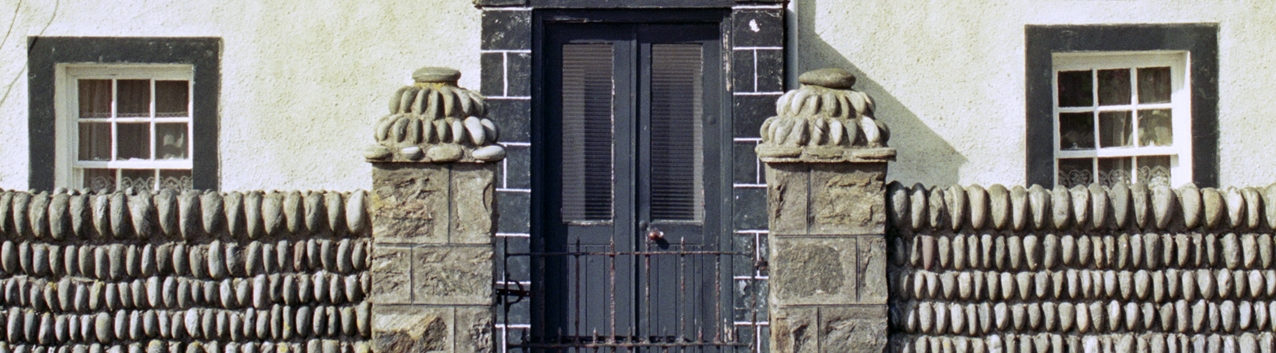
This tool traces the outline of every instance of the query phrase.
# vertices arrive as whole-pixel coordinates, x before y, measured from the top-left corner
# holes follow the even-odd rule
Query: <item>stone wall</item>
[[[1276,187],[1214,189],[1146,187],[1139,184],[1048,189],[1038,186],[908,187],[892,182],[887,191],[891,338],[888,352],[1271,352],[1276,346],[1272,332],[1276,327],[1276,267],[1273,263],[1273,227],[1276,223]]]
[[[77,191],[0,193],[0,318],[0,352],[114,353],[207,352],[227,353],[310,352],[337,353],[369,351],[371,305],[365,299],[372,285],[368,271],[371,230],[364,191],[349,193],[326,191],[177,192],[167,189],[154,194],[145,191],[102,194]]]

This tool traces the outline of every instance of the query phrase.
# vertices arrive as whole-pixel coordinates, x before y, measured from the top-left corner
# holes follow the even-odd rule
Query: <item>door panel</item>
[[[721,196],[721,127],[718,120],[722,98],[719,28],[716,24],[692,25],[611,24],[558,24],[546,27],[543,60],[546,76],[543,124],[544,164],[537,169],[550,184],[540,203],[546,217],[533,234],[533,340],[590,344],[627,342],[631,346],[685,344],[714,340],[723,329],[721,294],[722,258],[719,241],[722,218]]]

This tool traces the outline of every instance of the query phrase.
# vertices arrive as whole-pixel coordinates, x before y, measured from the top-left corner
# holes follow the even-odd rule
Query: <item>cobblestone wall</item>
[[[370,307],[365,298],[372,284],[369,276],[370,228],[364,192],[210,192],[162,190],[154,195],[144,191],[101,194],[78,192],[34,193],[3,191],[0,200],[0,352],[68,353],[125,352],[243,353],[270,352],[367,352],[370,333]]]
[[[1124,185],[1045,189],[1041,187],[908,187],[895,183],[888,185],[888,223],[891,338],[890,352],[1270,352],[1276,349],[1276,266],[1273,262],[1273,227],[1276,223],[1276,186],[1265,188],[1198,189],[1190,185],[1176,189]]]

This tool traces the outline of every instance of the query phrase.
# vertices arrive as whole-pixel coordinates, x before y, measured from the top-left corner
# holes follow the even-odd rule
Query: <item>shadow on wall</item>
[[[821,68],[841,68],[852,72],[857,78],[854,89],[868,93],[876,103],[876,117],[890,128],[889,145],[898,150],[897,161],[890,164],[887,180],[898,180],[907,185],[918,182],[928,185],[941,185],[958,184],[961,167],[969,161],[871,77],[835,48],[827,43],[815,30],[814,24],[816,0],[798,0],[798,22],[799,54],[798,73]]]

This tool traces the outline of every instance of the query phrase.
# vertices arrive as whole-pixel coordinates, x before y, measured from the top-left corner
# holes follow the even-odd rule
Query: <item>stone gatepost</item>
[[[427,67],[413,73],[415,84],[397,89],[389,100],[390,114],[377,121],[375,131],[376,143],[363,152],[373,167],[373,260],[372,264],[373,346],[374,352],[494,352],[494,235],[497,218],[494,204],[496,164],[506,156],[503,148],[496,144],[498,129],[487,117],[483,96],[455,85],[461,74],[454,69]]]
[[[885,226],[886,218],[885,177],[888,162],[894,159],[895,149],[885,147],[889,134],[885,126],[873,117],[874,103],[866,94],[851,89],[856,78],[850,73],[839,69],[822,69],[800,75],[801,87],[778,98],[777,115],[763,122],[757,153],[766,166],[770,239],[770,299],[771,346],[774,352],[882,352],[888,342],[887,289]]]

